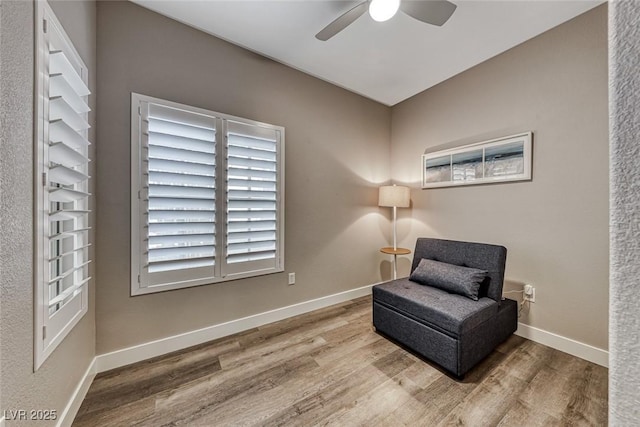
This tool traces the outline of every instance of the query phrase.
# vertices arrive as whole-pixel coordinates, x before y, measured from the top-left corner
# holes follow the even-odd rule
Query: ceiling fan
[[[326,41],[344,29],[351,24],[368,10],[372,18],[378,22],[382,22],[392,18],[399,9],[408,15],[420,21],[437,26],[441,26],[451,17],[457,6],[446,0],[401,0],[369,0],[365,0],[343,14],[328,25],[314,36],[319,40]]]

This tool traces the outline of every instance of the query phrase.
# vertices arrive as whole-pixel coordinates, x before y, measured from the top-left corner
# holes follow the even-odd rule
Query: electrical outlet
[[[289,273],[288,276],[288,284],[291,285],[295,284],[295,273]]]
[[[528,301],[532,303],[535,303],[535,287],[532,286],[527,284],[524,288],[523,301]]]

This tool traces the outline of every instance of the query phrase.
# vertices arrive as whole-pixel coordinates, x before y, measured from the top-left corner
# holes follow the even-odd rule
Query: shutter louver
[[[48,115],[49,129],[44,169],[47,185],[49,245],[48,260],[48,296],[49,316],[60,310],[78,294],[90,279],[89,274],[88,233],[89,229],[88,190],[88,148],[87,131],[90,127],[87,121],[87,114],[90,110],[87,104],[87,98],[90,92],[81,75],[64,52],[55,48],[51,42],[48,49],[49,71]]]
[[[251,131],[243,132],[243,126],[230,126],[227,135],[227,183],[226,264],[234,264],[264,260],[272,260],[276,263],[278,247],[278,142],[275,132],[271,132],[274,136],[254,136]]]
[[[146,241],[148,273],[154,273],[215,266],[215,241],[216,181],[215,170],[216,117],[147,102],[143,120],[147,122],[147,146],[142,148],[142,157],[146,164],[142,167],[143,181],[148,184],[143,189],[147,196],[146,203],[148,218],[146,226]]]

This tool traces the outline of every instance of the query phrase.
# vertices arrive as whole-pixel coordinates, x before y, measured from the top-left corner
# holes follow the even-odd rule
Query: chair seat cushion
[[[483,297],[476,301],[461,295],[453,294],[436,288],[419,284],[404,278],[374,286],[372,292],[374,301],[398,311],[450,336],[459,337],[497,314],[499,304],[491,298]]]

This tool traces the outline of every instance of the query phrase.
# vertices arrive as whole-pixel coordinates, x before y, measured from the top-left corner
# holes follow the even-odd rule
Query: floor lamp
[[[385,253],[394,255],[394,279],[397,279],[397,255],[403,255],[411,252],[407,249],[397,247],[397,233],[396,229],[397,217],[397,207],[406,208],[410,206],[410,191],[409,187],[393,185],[391,186],[383,186],[379,188],[379,198],[378,205],[382,207],[393,207],[393,248],[383,248],[381,251]]]

